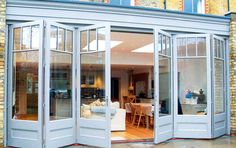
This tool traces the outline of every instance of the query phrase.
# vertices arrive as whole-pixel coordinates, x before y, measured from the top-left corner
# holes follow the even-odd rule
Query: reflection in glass
[[[206,56],[206,38],[202,37],[198,37],[197,40],[197,54],[198,52],[197,56]]]
[[[158,36],[158,53],[162,53],[163,47],[162,38],[162,34],[159,33]]]
[[[223,58],[223,49],[224,51],[223,41],[218,40],[220,41],[219,54],[219,58]]]
[[[98,51],[105,51],[106,49],[106,42],[105,35],[106,31],[105,33],[106,29],[104,28],[98,28],[97,32],[98,30]]]
[[[106,108],[105,105],[105,52],[99,52],[97,53],[81,54],[81,106],[80,110],[81,110],[80,114],[81,118],[101,119],[105,119]]]
[[[178,108],[179,114],[186,114],[201,115],[205,115],[207,114],[206,110],[207,106],[207,71],[206,58],[196,58],[192,59],[188,58],[189,59],[178,59],[178,88]],[[201,65],[201,67],[198,66]]]
[[[30,49],[30,45],[31,33],[30,35],[31,31],[31,27],[23,27],[22,30],[22,37],[23,37],[22,41],[23,39],[22,43],[22,47],[20,48],[25,49]]]
[[[215,93],[215,97],[214,95],[215,101],[215,114],[223,113],[225,109],[225,105],[224,90],[224,61],[219,59],[214,59],[215,73],[215,77],[214,75],[215,81],[214,85]]]
[[[67,34],[66,47],[66,51],[71,52],[73,51],[73,32],[69,30],[67,30]]]
[[[37,26],[32,26],[32,46],[31,44],[32,48],[33,49],[39,49],[39,25],[35,25]]]
[[[159,56],[159,102],[160,106],[159,111],[160,112],[159,116],[168,115],[171,113],[171,61],[170,57]]]
[[[13,80],[12,86],[13,84],[12,91],[12,117],[13,119],[24,120],[38,120],[38,62],[39,58],[38,55],[38,51],[26,51],[28,52],[23,52],[13,53],[13,73],[12,82]]]
[[[188,39],[187,37],[187,55],[190,56],[196,56],[196,38],[189,37]]]
[[[14,28],[14,49],[12,50],[20,50],[20,46],[21,32],[21,28]]]
[[[166,37],[167,36],[163,35],[162,40],[162,45],[163,49],[162,50],[162,54],[166,55]]]
[[[171,42],[170,37],[167,37],[166,40],[166,51],[167,49],[166,54],[167,56],[171,56]]]
[[[88,46],[87,37],[87,30],[85,31],[81,31],[80,36],[80,48],[81,52],[86,51],[88,50]]]
[[[60,53],[55,51],[51,51],[51,55],[50,76],[50,120],[57,120],[61,119],[70,118],[72,117],[72,54],[66,53]]]
[[[178,38],[177,41],[177,55],[180,56],[186,56],[186,38]]]
[[[59,28],[58,39],[58,45],[59,43],[58,47],[59,45],[59,50],[64,51],[65,51],[65,29],[61,28]]]
[[[93,30],[89,30],[89,50],[92,51],[96,51],[97,50],[97,46],[96,33],[96,29],[91,29]]]
[[[217,41],[218,40],[214,39],[214,56],[217,57],[218,57],[218,50]]]
[[[58,28],[54,26],[51,26],[50,41],[50,49],[52,50],[56,50],[57,49],[57,45],[58,41],[57,42],[58,37],[57,39],[58,33]]]

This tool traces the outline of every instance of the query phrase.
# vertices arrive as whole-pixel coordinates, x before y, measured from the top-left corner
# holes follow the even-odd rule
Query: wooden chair
[[[131,103],[136,103],[136,96],[135,95],[131,95],[129,96],[128,97],[128,102]]]
[[[133,123],[133,119],[135,111],[135,107],[131,104],[133,103],[129,103],[130,111],[131,111],[130,114],[130,122]]]
[[[142,106],[138,105],[133,106],[132,103],[131,104],[134,108],[134,112],[132,124],[133,126],[136,122],[136,117],[138,117],[137,128],[139,127],[141,121],[143,121],[143,124],[145,124],[145,118],[146,120],[145,115],[145,114],[143,110]]]

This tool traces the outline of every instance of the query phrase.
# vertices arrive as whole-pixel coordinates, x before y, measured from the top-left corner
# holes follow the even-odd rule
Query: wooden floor
[[[130,122],[126,121],[126,130],[124,131],[115,131],[111,133],[111,139],[112,141],[129,140],[133,141],[137,140],[141,140],[150,139],[154,138],[154,133],[153,128],[149,128],[148,130],[147,128],[140,126],[138,129],[136,126],[132,126],[132,124]]]

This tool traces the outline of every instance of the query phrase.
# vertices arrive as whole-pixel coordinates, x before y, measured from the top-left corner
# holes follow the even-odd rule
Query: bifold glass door
[[[50,22],[46,22],[46,26],[45,53],[45,90],[44,94],[45,100],[45,106],[44,110],[45,116],[45,130],[46,128],[45,137],[45,143],[46,147],[50,148],[55,147],[59,147],[75,143],[75,105],[75,63],[74,65],[75,56],[74,41],[75,33],[74,28],[64,25],[56,23]]]
[[[212,109],[211,102],[212,95],[211,92],[211,61],[210,54],[211,56],[210,43],[210,35],[201,35],[196,34],[192,35],[177,35],[174,40],[175,44],[174,56],[175,72],[175,80],[176,84],[174,89],[175,91],[175,109],[174,122],[175,120],[174,129],[175,133],[174,134],[175,137],[192,138],[211,138],[211,107]]]
[[[42,113],[43,83],[42,85],[43,75],[42,73],[43,69],[42,65],[43,45],[43,21],[38,21],[34,22],[12,25],[9,29],[10,29],[9,40],[9,56],[8,95],[8,134],[7,141],[9,146],[29,148],[33,147],[38,148],[42,147],[43,140],[42,139]]]
[[[155,100],[155,107],[154,114],[155,122],[154,120],[155,128],[155,132],[154,143],[159,143],[167,140],[173,137],[173,107],[172,103],[173,97],[173,89],[172,84],[173,86],[172,75],[172,39],[171,35],[165,32],[160,30],[157,28],[155,28],[155,60],[154,72],[155,78],[155,88],[154,92]]]
[[[177,35],[174,40],[175,50],[174,54],[175,74],[175,97],[174,132],[174,137],[191,138],[214,138],[225,134],[227,129],[226,114],[226,81],[225,74],[226,76],[225,63],[225,50],[226,45],[224,39],[213,35],[205,34],[189,34],[187,35]]]
[[[225,62],[226,52],[226,46],[225,41],[222,37],[212,36],[212,67],[213,71],[212,75],[213,97],[212,101],[214,102],[213,109],[213,123],[212,127],[213,131],[213,136],[214,138],[226,134],[227,129],[226,114],[226,77],[225,79],[226,73],[226,66]]]
[[[92,146],[107,147],[111,147],[111,140],[110,133],[111,122],[110,97],[110,33],[110,25],[95,25],[93,26],[83,27],[79,28],[78,35],[81,40],[78,40],[79,44],[77,60],[78,65],[78,69],[77,76],[79,80],[78,85],[77,119],[78,123],[78,127],[77,131],[78,135],[78,143]]]
[[[111,147],[111,116],[115,111],[111,109],[111,82],[110,40],[111,26],[108,24],[103,24],[84,27],[80,27],[76,33],[73,27],[47,21],[38,21],[34,22],[18,24],[10,26],[9,42],[8,99],[8,146],[31,148],[52,147],[60,147],[76,143],[99,147]],[[173,137],[184,138],[209,138],[221,136],[226,133],[226,68],[225,56],[226,48],[225,39],[216,36],[205,34],[195,34],[175,35],[173,41],[170,34],[169,34],[154,27],[154,113],[154,143],[160,143]],[[174,46],[172,51],[172,41]]]

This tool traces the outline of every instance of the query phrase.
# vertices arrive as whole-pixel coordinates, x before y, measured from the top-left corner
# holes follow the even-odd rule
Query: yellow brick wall
[[[167,2],[166,6],[168,10],[177,10],[182,11],[183,9],[183,0],[167,0]]]
[[[232,134],[236,134],[236,12],[234,15],[232,12],[231,16],[230,31],[230,81],[231,81],[230,86],[231,108],[231,132]]]
[[[5,0],[0,0],[0,146],[4,145],[3,144],[3,136],[4,131],[3,127],[4,123],[4,57],[5,39],[5,26],[6,4]]]
[[[227,0],[208,0],[209,8],[208,12],[207,12],[208,14],[219,15],[225,15],[228,11],[228,4]]]
[[[230,8],[231,12],[236,12],[236,0],[230,0]]]
[[[148,7],[157,8],[164,9],[164,0],[135,0],[135,6],[141,6]],[[166,3],[166,9],[171,10],[177,10],[182,11],[183,9],[183,4],[182,6],[183,0],[167,0]]]

